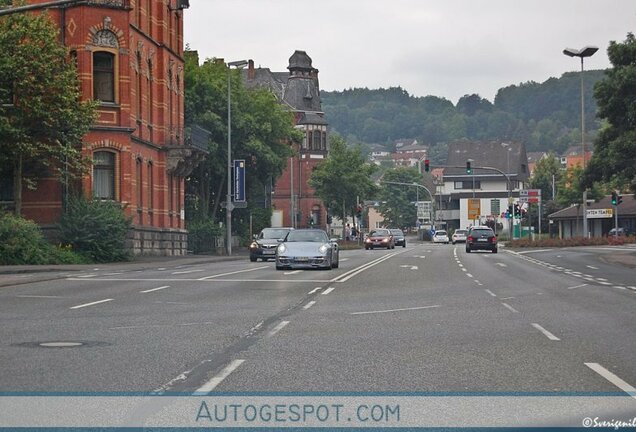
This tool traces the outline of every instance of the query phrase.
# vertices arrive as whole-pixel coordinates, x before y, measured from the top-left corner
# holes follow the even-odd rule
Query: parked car
[[[631,229],[619,227],[618,230],[618,236],[629,236],[634,234],[629,230]],[[609,231],[608,236],[616,236],[616,228],[613,228]]]
[[[280,241],[276,249],[276,269],[281,270],[285,268],[317,268],[330,269],[339,267],[339,247],[336,239],[330,239],[325,231],[317,229],[298,229],[289,231],[286,237]]]
[[[447,232],[444,230],[438,230],[433,234],[432,239],[433,243],[441,243],[448,244],[450,240],[449,239]]]
[[[279,240],[284,239],[292,228],[265,228],[258,234],[250,245],[249,250],[250,262],[256,262],[259,258],[266,262],[269,259],[274,259],[276,254],[276,249],[279,244]]]
[[[395,249],[395,244],[394,237],[389,229],[374,229],[376,230],[371,230],[365,239],[364,244],[366,250],[375,248],[377,247],[381,247],[389,249]]]
[[[469,253],[474,250],[489,250],[493,253],[498,253],[497,238],[492,229],[486,226],[477,226],[469,229],[467,236],[465,251]]]
[[[406,247],[406,240],[405,235],[402,230],[398,229],[390,229],[390,231],[394,238],[394,242],[395,246],[399,246]]]
[[[457,243],[465,243],[467,238],[467,233],[468,231],[464,229],[457,229],[453,234],[451,240],[453,245]]]

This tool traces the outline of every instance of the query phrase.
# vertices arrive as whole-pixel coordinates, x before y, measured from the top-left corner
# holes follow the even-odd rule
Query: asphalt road
[[[631,392],[636,384],[636,319],[636,270],[609,258],[636,252],[634,248],[578,248],[518,253],[500,249],[500,253],[465,253],[462,245],[409,244],[406,249],[342,251],[340,268],[329,271],[275,271],[273,262],[232,261],[130,271],[110,267],[106,270],[73,272],[61,279],[1,287],[0,295],[0,392],[167,392],[224,391],[307,392]],[[82,344],[70,347],[44,347],[42,343]]]

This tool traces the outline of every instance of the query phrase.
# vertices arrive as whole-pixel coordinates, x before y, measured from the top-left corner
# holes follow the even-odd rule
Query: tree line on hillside
[[[509,86],[498,90],[494,103],[476,94],[466,95],[459,99],[456,105],[446,99],[434,96],[414,97],[401,87],[373,90],[366,88],[359,88],[321,93],[323,106],[332,130],[345,137],[348,142],[366,144],[380,144],[390,150],[394,139],[413,138],[432,147],[434,162],[442,162],[445,155],[444,151],[434,152],[437,145],[464,138],[471,140],[513,140],[525,142],[527,151],[553,151],[558,154],[563,152],[570,146],[580,142],[580,72],[569,72],[558,78],[551,78],[542,83],[530,82]],[[586,100],[586,130],[593,137],[601,125],[596,117],[597,106],[593,96],[594,85],[605,77],[605,70],[585,71],[584,88]]]

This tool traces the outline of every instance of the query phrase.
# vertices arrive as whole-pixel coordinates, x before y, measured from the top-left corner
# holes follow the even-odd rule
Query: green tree
[[[358,200],[370,199],[374,196],[376,189],[371,177],[376,170],[378,166],[366,162],[359,147],[348,148],[346,142],[339,136],[333,135],[330,140],[330,149],[328,157],[318,164],[312,173],[309,183],[315,190],[318,197],[331,209],[341,215],[344,221],[348,215],[353,214],[353,208]]]
[[[402,228],[414,225],[417,217],[417,209],[414,203],[418,200],[418,196],[420,200],[430,200],[431,198],[426,196],[426,192],[419,187],[393,184],[389,183],[390,182],[411,184],[415,183],[420,184],[422,179],[421,174],[414,168],[399,167],[387,171],[382,179],[383,184],[380,190],[380,212],[383,216],[385,221],[389,226]]]
[[[30,188],[36,188],[38,175],[56,177],[65,181],[84,174],[88,164],[81,152],[83,136],[87,133],[95,118],[95,103],[87,101],[82,102],[77,71],[66,47],[60,44],[57,26],[47,14],[18,13],[0,17],[0,118],[0,172],[13,172],[15,214],[21,214],[23,182]]]
[[[186,55],[185,120],[187,126],[198,125],[210,131],[209,156],[199,165],[188,179],[188,218],[221,220],[220,205],[226,199],[227,161],[227,73],[231,74],[232,143],[232,159],[246,159],[246,188],[249,206],[254,206],[256,201],[263,202],[264,190],[281,175],[292,152],[291,143],[302,140],[302,133],[294,128],[293,114],[282,105],[270,91],[263,89],[245,89],[238,70],[228,70],[224,63],[209,59],[199,66],[196,56]],[[233,212],[238,232],[249,225],[247,215],[251,208],[245,210],[239,209]]]
[[[621,189],[631,188],[632,192],[636,194],[636,106],[634,102],[636,98],[636,38],[630,32],[623,43],[611,42],[607,51],[610,60],[613,66],[607,73],[607,78],[596,84],[595,95],[599,109],[598,116],[608,122],[601,131],[595,143],[595,151],[585,173],[584,184],[588,186],[597,180],[611,181]]]
[[[547,156],[539,160],[536,164],[534,171],[530,180],[530,188],[535,189],[541,189],[541,196],[544,201],[552,200],[553,190],[553,184],[559,181],[562,173],[560,162],[551,151]]]

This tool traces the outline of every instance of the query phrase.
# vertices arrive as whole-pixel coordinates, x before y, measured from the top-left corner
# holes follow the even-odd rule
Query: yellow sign
[[[468,199],[468,219],[470,220],[479,218],[479,217],[481,213],[480,208],[480,204],[481,200],[476,198],[470,198],[472,199]]]

